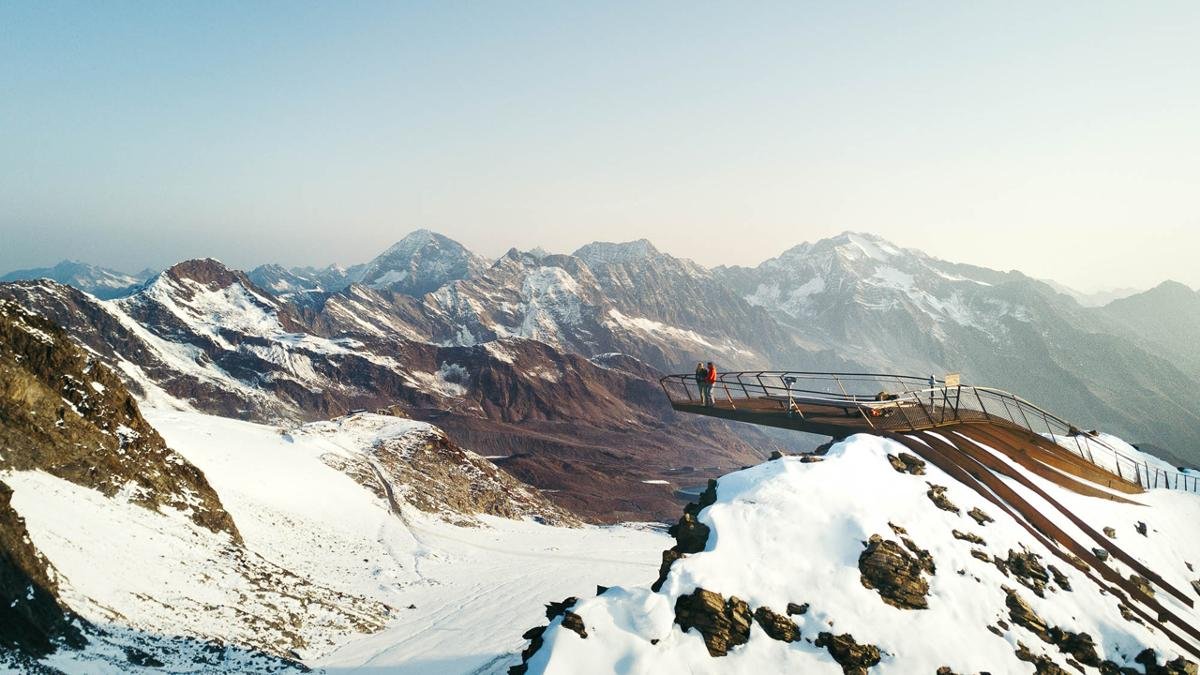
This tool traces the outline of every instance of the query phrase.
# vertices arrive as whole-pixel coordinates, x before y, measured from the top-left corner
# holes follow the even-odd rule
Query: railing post
[[[973,387],[974,392],[980,405],[981,410],[985,416],[985,418],[990,419],[990,415],[987,411],[986,406],[984,405],[982,397],[978,389]]]

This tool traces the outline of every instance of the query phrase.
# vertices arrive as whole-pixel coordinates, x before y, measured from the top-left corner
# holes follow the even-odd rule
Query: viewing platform
[[[709,405],[702,398],[701,387],[694,374],[668,375],[659,381],[676,411],[839,438],[856,433],[872,433],[894,437],[907,445],[913,442],[947,444],[974,451],[973,443],[988,445],[1055,481],[1087,494],[1093,491],[1069,477],[1076,477],[1126,494],[1164,487],[1200,493],[1200,476],[1157,467],[1119,451],[1095,432],[1088,432],[1011,393],[997,389],[946,382],[936,378],[874,373],[837,373],[793,371],[746,371],[721,373],[713,386]]]

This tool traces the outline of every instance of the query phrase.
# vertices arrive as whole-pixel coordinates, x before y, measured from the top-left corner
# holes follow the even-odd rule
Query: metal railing
[[[778,412],[804,420],[815,409],[836,409],[862,418],[868,428],[878,431],[915,431],[968,423],[990,422],[1012,425],[1045,438],[1103,470],[1148,489],[1168,488],[1200,493],[1200,473],[1165,470],[1119,451],[1097,434],[1083,431],[1069,422],[1016,395],[998,389],[967,385],[948,387],[936,378],[874,373],[831,373],[800,371],[744,371],[719,374],[711,394],[717,406],[735,410],[768,401],[778,404]],[[664,376],[659,382],[672,403],[702,405],[701,387],[694,374]]]

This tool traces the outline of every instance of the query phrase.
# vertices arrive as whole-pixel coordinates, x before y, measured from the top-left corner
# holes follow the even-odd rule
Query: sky
[[[77,259],[129,271],[210,255],[234,266],[351,264],[369,259],[413,229],[433,228],[488,256],[513,247],[568,252],[589,241],[649,238],[661,250],[706,264],[756,264],[794,245],[849,230],[866,231],[949,260],[1022,271],[1088,291],[1127,286],[1145,288],[1169,278],[1200,288],[1200,2],[843,2],[839,3],[582,2],[19,2],[0,0],[0,271]]]

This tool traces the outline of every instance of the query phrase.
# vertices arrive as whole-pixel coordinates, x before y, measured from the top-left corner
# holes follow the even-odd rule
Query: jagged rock
[[[1100,667],[1101,659],[1097,652],[1093,638],[1087,633],[1075,633],[1053,626],[1049,631],[1051,642],[1057,646],[1062,652],[1067,654],[1082,664],[1093,667]]]
[[[981,526],[985,526],[987,523],[994,522],[994,519],[978,507],[974,507],[968,513],[969,516],[975,520]]]
[[[952,536],[956,539],[965,541],[982,546],[986,546],[986,541],[977,535],[970,533],[965,533],[956,529],[952,531]]]
[[[891,530],[895,533],[899,535],[907,535],[907,530],[903,527],[895,524],[889,521],[888,525]]]
[[[1148,579],[1136,574],[1130,574],[1129,580],[1136,588],[1147,596],[1152,598],[1155,596],[1155,592]]]
[[[1006,586],[1001,586],[1006,594],[1006,605],[1009,610],[1009,617],[1016,624],[1029,630],[1046,642],[1051,642],[1048,625],[1028,604],[1015,590]]]
[[[878,535],[872,535],[859,559],[859,566],[862,584],[867,588],[877,590],[885,603],[903,609],[923,609],[928,607],[926,596],[928,592],[928,583],[922,576],[922,571],[927,571],[926,564],[893,541],[884,539]],[[927,564],[932,567],[931,557]]]
[[[1135,657],[1135,662],[1144,666],[1146,675],[1198,675],[1198,665],[1180,656],[1159,666],[1156,652],[1152,649],[1146,648]]]
[[[703,551],[710,533],[708,526],[698,522],[696,518],[702,510],[716,502],[718,481],[710,478],[705,490],[699,495],[697,502],[689,503],[684,509],[684,514],[676,524],[668,528],[668,533],[676,539],[676,544],[670,549],[664,551],[658,577],[651,587],[657,593],[665,582],[672,563],[688,554]]]
[[[521,653],[522,662],[509,668],[508,675],[524,675],[528,669],[527,663],[532,656],[543,646],[544,642],[543,635],[548,626],[538,626],[528,630],[522,634],[522,638],[531,641]]]
[[[1032,590],[1040,597],[1044,597],[1044,589],[1050,579],[1050,575],[1040,562],[1037,555],[1027,551],[1017,552],[1010,549],[1005,563],[1008,570],[1025,585]]]
[[[960,675],[947,666],[942,666],[936,671],[936,675]]]
[[[710,655],[715,657],[724,656],[731,648],[746,643],[749,637],[751,614],[746,603],[733,596],[727,602],[722,595],[697,587],[691,595],[679,596],[675,606],[675,621],[685,632],[693,627],[702,635]]]
[[[1200,594],[1200,578],[1191,582],[1193,589],[1199,596]]]
[[[576,613],[566,610],[563,614],[562,626],[574,632],[584,640],[588,637],[582,618]]]
[[[780,450],[775,450],[770,454],[769,461],[781,459],[785,456]]]
[[[1035,675],[1067,675],[1067,672],[1060,667],[1049,657],[1045,655],[1035,655],[1023,644],[1019,642],[1015,653],[1018,659],[1034,664],[1035,670]]]
[[[673,562],[684,557],[684,554],[672,548],[663,551],[658,578],[651,586],[652,591],[659,592],[666,580]]]
[[[951,512],[958,516],[962,511],[945,496],[946,487],[932,484],[930,482],[930,489],[926,492],[929,499],[940,509]]]
[[[810,607],[809,603],[798,604],[792,603],[788,603],[786,610],[788,615],[803,615],[807,613]]]
[[[917,557],[918,562],[923,570],[931,575],[936,574],[936,567],[932,557],[928,550],[920,548],[917,544],[907,537],[901,537],[901,541],[907,549]]]
[[[574,606],[578,600],[576,597],[569,597],[560,602],[550,602],[545,604],[546,610],[545,614],[548,620],[552,620],[557,617],[563,615],[569,608]]]
[[[898,456],[889,454],[886,456],[889,462],[896,471],[902,473],[908,473],[912,475],[924,475],[926,464],[923,460],[909,453],[901,452]]]
[[[842,668],[844,675],[866,675],[869,668],[879,663],[881,658],[879,648],[873,645],[857,643],[851,634],[834,635],[828,632],[820,632],[814,644],[819,648],[826,648],[832,657]]]
[[[1111,539],[1116,539],[1117,535],[1116,530],[1112,527],[1104,527],[1103,530],[1104,534]]]
[[[1148,535],[1148,530],[1147,526],[1145,522],[1139,521],[1135,526],[1135,530],[1144,537]]]
[[[763,606],[756,609],[753,615],[755,620],[765,632],[773,639],[788,642],[793,642],[800,639],[800,630],[796,623],[786,616],[776,613],[767,607]]]
[[[1122,618],[1128,621],[1144,625],[1143,620],[1139,617],[1125,604],[1119,604],[1118,609],[1121,614]]]
[[[970,552],[972,556],[984,562],[988,563],[992,562],[992,557],[984,551],[977,549],[972,549]]]
[[[677,542],[676,549],[682,553],[697,553],[704,550],[710,533],[710,528],[706,525],[697,521],[694,515],[686,512],[675,525],[668,529],[668,534],[674,536]]]
[[[1047,565],[1047,568],[1054,580],[1054,583],[1060,588],[1066,591],[1073,591],[1069,580],[1062,571],[1053,565]]]
[[[824,461],[823,457],[817,456],[813,454],[805,454],[800,457],[801,463],[816,463]]]
[[[1101,561],[1107,561],[1109,557],[1109,553],[1105,549],[1097,548],[1093,548],[1092,551],[1095,556]]]

